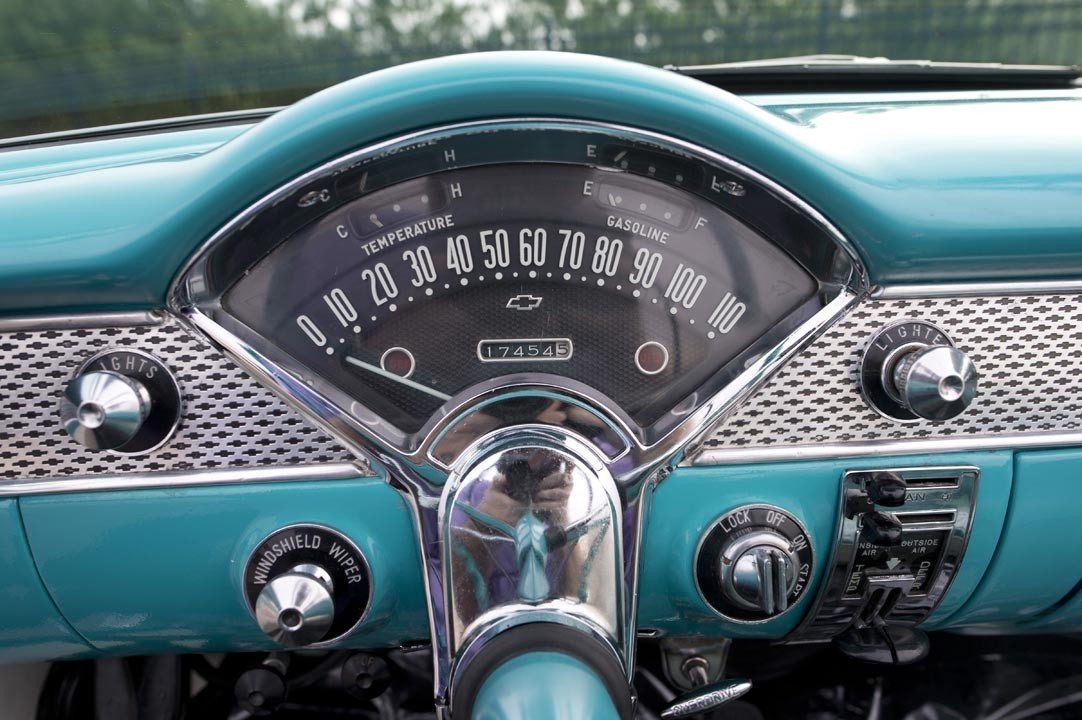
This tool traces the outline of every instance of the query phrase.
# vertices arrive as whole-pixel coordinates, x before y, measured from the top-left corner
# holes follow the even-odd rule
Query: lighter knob
[[[65,431],[77,441],[92,450],[109,450],[122,447],[136,436],[150,412],[152,404],[150,395],[145,386],[137,380],[112,371],[94,371],[79,375],[70,381],[65,390],[60,403],[61,420]]]
[[[315,564],[302,564],[270,580],[258,595],[255,604],[255,615],[260,628],[268,637],[286,647],[299,647],[315,643],[325,638],[334,621],[335,609],[332,579],[325,569]]]
[[[960,414],[970,405],[976,395],[979,377],[976,366],[964,352],[949,346],[931,346],[909,353],[899,360],[894,369],[892,378],[899,398],[904,406],[916,415],[927,420],[940,421],[947,420]]]

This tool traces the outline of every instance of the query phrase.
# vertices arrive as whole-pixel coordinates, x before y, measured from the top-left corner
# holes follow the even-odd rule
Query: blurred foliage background
[[[502,49],[548,49],[596,53],[652,64],[695,64],[819,53],[841,53],[909,59],[1074,64],[1082,62],[1082,0],[0,0],[0,137],[163,117],[287,104],[314,91],[365,72],[413,60],[454,53]]]

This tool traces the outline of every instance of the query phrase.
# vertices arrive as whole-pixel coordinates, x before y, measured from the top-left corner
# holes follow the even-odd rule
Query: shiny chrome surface
[[[727,548],[721,560],[723,566],[722,575],[723,589],[732,602],[747,609],[758,611],[769,617],[784,612],[788,607],[788,594],[795,584],[798,561],[787,540],[769,532],[755,532],[741,538]]]
[[[65,330],[148,326],[161,324],[168,317],[163,310],[142,311],[61,315],[44,315],[20,317],[8,317],[0,318],[0,333],[23,332],[53,330]]]
[[[315,643],[324,638],[334,619],[334,603],[331,579],[323,569],[317,566],[301,565],[271,580],[260,593],[255,605],[255,615],[261,631],[273,640],[287,647],[300,647]]]
[[[626,659],[632,656],[624,645],[632,619],[625,615],[629,602],[623,582],[623,526],[618,488],[598,454],[574,437],[520,430],[503,433],[483,442],[463,464],[464,471],[451,473],[441,501],[440,521],[443,527],[443,573],[447,591],[449,651],[457,657],[488,627],[522,611],[534,619],[541,613],[572,615],[597,629]]]
[[[1082,447],[1082,432],[1048,433],[1008,434],[979,437],[964,437],[937,439],[825,443],[821,445],[789,445],[728,449],[707,449],[687,459],[684,464],[691,466],[736,465],[766,462],[813,460],[840,458],[878,457],[990,450],[998,450]]]
[[[692,690],[679,697],[661,713],[661,717],[666,719],[684,717],[708,712],[744,695],[752,689],[752,682],[745,680],[726,680]]]
[[[1056,294],[1075,294],[1082,293],[1082,280],[1064,280],[1005,281],[913,284],[905,284],[878,286],[872,289],[870,296],[875,299],[907,299],[1027,295]]]
[[[91,450],[111,450],[123,446],[137,434],[150,412],[152,401],[146,388],[139,381],[111,371],[94,371],[78,375],[70,381],[60,402],[59,409],[62,424],[70,437]]]
[[[854,512],[848,504],[854,496],[863,492],[865,478],[880,472],[894,473],[904,479],[909,486],[905,503],[893,514],[908,521],[903,524],[903,543],[906,534],[940,530],[944,535],[939,565],[926,569],[932,576],[924,592],[908,591],[890,610],[886,621],[901,625],[917,625],[928,617],[945,595],[957,573],[968,543],[980,474],[980,468],[968,466],[944,466],[940,467],[872,468],[845,472],[841,482],[837,528],[832,554],[819,587],[815,605],[800,625],[787,639],[791,642],[820,642],[829,640],[849,626],[865,599],[852,584],[854,574],[862,572],[863,562],[858,553],[861,546],[861,512]],[[897,573],[872,570],[864,578],[869,581],[876,577],[895,578]],[[912,522],[923,517],[929,518],[929,522]]]
[[[343,480],[371,476],[371,470],[364,465],[347,463],[329,463],[316,465],[277,466],[237,469],[220,469],[193,471],[136,473],[24,479],[0,482],[0,498],[55,494],[144,489],[161,489],[187,487],[315,480]]]
[[[936,421],[948,420],[962,413],[972,402],[977,393],[978,377],[976,366],[964,352],[952,347],[930,347],[911,352],[896,363],[893,374],[893,382],[904,405],[921,418]]]

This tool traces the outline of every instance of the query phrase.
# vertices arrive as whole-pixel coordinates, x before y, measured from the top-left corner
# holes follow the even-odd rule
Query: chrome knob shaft
[[[797,561],[789,547],[789,542],[775,533],[765,530],[747,534],[732,544],[721,557],[723,593],[736,605],[766,616],[773,616],[784,612],[789,606],[789,595],[796,580]]]
[[[909,353],[900,359],[894,367],[892,380],[899,399],[904,406],[916,415],[927,420],[940,421],[956,417],[972,403],[977,391],[978,373],[975,365],[963,351],[949,346],[931,346]]]
[[[267,584],[259,594],[255,604],[255,615],[260,628],[271,639],[287,647],[300,647],[320,641],[326,636],[334,621],[335,609],[332,578],[324,569],[316,565],[307,564],[296,566],[290,571],[277,576]]]
[[[92,450],[109,450],[121,447],[133,439],[142,427],[151,410],[151,397],[145,386],[137,380],[115,372],[107,371],[94,371],[77,376],[68,385],[61,400],[60,411],[63,427],[71,437]]]

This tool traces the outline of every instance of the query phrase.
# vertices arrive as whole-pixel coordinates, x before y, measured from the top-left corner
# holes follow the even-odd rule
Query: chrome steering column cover
[[[515,625],[546,620],[581,629],[613,650],[627,671],[633,658],[628,642],[633,621],[628,615],[630,587],[623,585],[624,531],[623,509],[617,484],[593,445],[574,435],[549,428],[528,426],[487,435],[465,454],[447,482],[441,499],[439,517],[449,650],[456,662],[452,674],[486,639]]]

